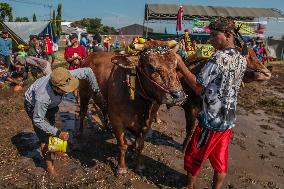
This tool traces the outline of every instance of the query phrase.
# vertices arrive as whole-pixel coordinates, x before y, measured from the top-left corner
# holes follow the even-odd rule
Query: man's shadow
[[[171,137],[167,135],[156,130],[150,129],[147,135],[146,141],[147,141],[153,144],[154,145],[162,145],[172,147],[176,149],[177,150],[181,150],[182,148],[182,144],[179,143],[174,140],[173,137]]]
[[[40,167],[44,168],[44,165],[42,157],[39,150],[39,141],[35,133],[29,132],[21,132],[11,138],[11,141],[13,145],[17,148],[18,153],[22,156],[32,159],[36,167]]]
[[[87,167],[91,167],[95,166],[97,161],[102,162],[107,165],[112,169],[114,175],[116,175],[117,167],[118,163],[117,158],[119,153],[118,146],[114,143],[108,141],[113,139],[114,137],[112,133],[101,129],[92,129],[91,133],[83,135],[84,144],[80,150],[74,150],[70,151],[68,155],[72,158],[78,159],[83,166]],[[181,187],[185,185],[185,181],[186,179],[185,175],[154,159],[142,153],[141,158],[146,168],[143,171],[142,176],[146,177],[150,181],[156,185],[160,187],[166,186],[171,187]],[[136,160],[131,146],[129,146],[126,157],[126,161],[127,165],[130,170],[134,171],[136,167]]]

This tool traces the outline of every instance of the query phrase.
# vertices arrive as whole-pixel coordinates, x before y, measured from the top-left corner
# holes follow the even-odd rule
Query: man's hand
[[[69,139],[69,135],[68,132],[60,132],[59,137],[61,139],[65,141],[67,141]]]

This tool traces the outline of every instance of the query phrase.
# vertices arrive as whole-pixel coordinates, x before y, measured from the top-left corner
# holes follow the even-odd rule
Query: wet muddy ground
[[[117,157],[118,149],[113,134],[103,130],[95,120],[99,121],[98,116],[93,116],[96,112],[94,108],[90,110],[86,124],[84,138],[80,140],[70,137],[68,156],[57,157],[55,166],[59,176],[55,178],[49,178],[44,170],[41,158],[36,145],[37,138],[33,132],[32,125],[23,108],[23,93],[15,93],[10,89],[0,91],[0,188],[112,188],[183,188],[186,181],[185,171],[183,169],[183,156],[180,151],[181,143],[185,135],[185,123],[183,110],[178,107],[174,107],[169,110],[164,107],[160,109],[161,124],[154,124],[153,129],[149,132],[142,158],[146,168],[141,175],[134,173],[136,159],[133,159],[133,153],[130,146],[127,155],[128,174],[122,176],[116,176]],[[248,84],[240,91],[237,124],[234,130],[229,149],[229,169],[224,188],[234,189],[239,188],[284,188],[284,65],[273,64],[273,77],[269,82]],[[77,123],[76,119],[78,108],[73,97],[67,96],[60,107],[60,112],[57,117],[57,126],[62,127],[72,134]],[[198,179],[197,188],[210,188],[213,171],[207,161]],[[129,144],[134,139],[128,134]]]

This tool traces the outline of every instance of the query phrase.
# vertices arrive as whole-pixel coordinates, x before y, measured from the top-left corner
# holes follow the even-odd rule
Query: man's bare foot
[[[53,162],[49,160],[46,160],[47,171],[50,176],[55,177],[57,176],[57,174],[54,167]]]

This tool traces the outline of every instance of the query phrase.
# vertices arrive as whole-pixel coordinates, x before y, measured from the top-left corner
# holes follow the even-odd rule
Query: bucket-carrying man
[[[245,59],[237,49],[234,44],[235,40],[235,27],[234,23],[228,20],[222,19],[210,23],[209,27],[211,31],[210,36],[211,43],[216,50],[215,54],[212,56],[197,76],[193,75],[186,67],[182,61],[178,61],[178,65],[188,84],[196,93],[202,97],[203,103],[202,108],[198,116],[199,124],[196,129],[186,150],[184,161],[184,167],[188,175],[188,180],[187,187],[191,189],[194,188],[194,184],[204,162],[208,157],[214,170],[213,188],[221,188],[225,178],[227,170],[228,152],[228,147],[232,130],[235,125],[237,100],[238,91],[246,69],[247,63]],[[244,80],[249,80],[249,78],[244,78]]]
[[[78,88],[79,84],[79,79],[86,80],[89,84],[97,98],[104,102],[104,100],[100,92],[96,78],[91,68],[82,68],[70,71],[64,68],[59,67],[50,74],[46,76],[42,77],[34,82],[25,93],[25,101],[24,103],[26,112],[31,119],[33,124],[34,130],[39,139],[41,152],[45,161],[47,170],[50,175],[55,176],[56,174],[53,164],[52,158],[53,154],[50,152],[48,152],[48,140],[49,136],[55,136],[63,140],[67,141],[69,137],[68,133],[60,130],[54,126],[55,122],[55,115],[58,110],[58,106],[61,102],[64,94],[71,92]]]

